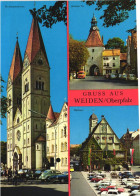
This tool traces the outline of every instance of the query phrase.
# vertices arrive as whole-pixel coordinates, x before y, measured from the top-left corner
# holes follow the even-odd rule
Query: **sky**
[[[69,32],[73,37],[74,39],[79,40],[83,40],[83,41],[87,40],[89,32],[91,25],[91,20],[94,14],[97,20],[97,25],[100,31],[101,38],[103,35],[104,43],[105,45],[109,39],[114,37],[118,37],[122,39],[125,43],[126,45],[126,40],[129,34],[131,33],[126,32],[126,31],[135,27],[136,15],[136,10],[129,12],[129,18],[125,21],[121,23],[118,25],[112,27],[106,28],[102,26],[103,24],[103,20],[98,18],[103,14],[103,10],[97,11],[95,9],[95,5],[89,6],[84,3],[85,2],[77,1],[73,1],[69,2]]]
[[[21,1],[21,2],[17,1],[17,2],[11,1],[13,2],[1,2],[1,72],[3,79],[7,82],[9,72],[16,42],[16,35],[18,31],[18,39],[22,57],[23,60],[26,47],[29,34],[32,21],[32,16],[28,10],[34,8],[34,2],[25,2]],[[60,112],[64,102],[67,98],[67,30],[65,25],[61,22],[54,25],[49,29],[40,25],[40,27],[49,63],[51,69],[50,74],[51,103],[55,112]],[[6,119],[2,120],[3,125],[1,127],[1,141],[6,141]],[[37,9],[45,4],[49,6],[54,4],[54,2],[43,2],[39,1],[35,5]],[[6,91],[4,91],[4,95],[6,96]],[[5,86],[6,89],[6,83]]]
[[[88,137],[89,131],[89,118],[93,113],[97,116],[98,120],[99,123],[101,119],[101,115],[104,115],[109,124],[119,138],[127,131],[128,127],[129,131],[134,131],[138,129],[139,129],[139,121],[138,110],[138,106],[98,106],[94,107],[70,107],[70,144],[81,144]]]

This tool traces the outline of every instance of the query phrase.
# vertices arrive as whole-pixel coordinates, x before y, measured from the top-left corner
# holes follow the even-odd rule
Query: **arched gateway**
[[[99,73],[99,69],[98,66],[94,64],[94,66],[93,64],[90,68],[90,75],[93,76],[99,75],[100,71]]]

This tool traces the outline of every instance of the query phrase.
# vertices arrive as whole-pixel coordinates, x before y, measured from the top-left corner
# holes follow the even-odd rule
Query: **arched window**
[[[61,137],[63,137],[63,129],[61,129]]]
[[[44,90],[44,82],[42,78],[40,77],[39,76],[36,80],[36,90]]]
[[[65,142],[65,151],[67,151],[67,142]]]
[[[61,143],[61,150],[63,153],[64,149],[64,143]]]
[[[68,136],[67,135],[66,130],[66,125],[64,128],[64,137]]]

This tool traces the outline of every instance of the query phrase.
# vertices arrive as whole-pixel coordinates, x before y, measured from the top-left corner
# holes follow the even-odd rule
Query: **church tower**
[[[36,151],[36,147],[35,142],[38,140],[39,136],[45,137],[45,133],[46,129],[45,120],[49,107],[50,103],[50,69],[49,64],[44,45],[39,26],[36,16],[34,16],[32,22],[30,31],[27,44],[23,63],[22,82],[22,104],[23,126],[23,153],[24,159],[23,157],[24,166],[28,168],[35,168],[40,165],[36,165]],[[42,157],[43,161],[42,164],[45,160],[45,157],[46,156]],[[45,146],[43,150],[45,151]],[[39,166],[42,167],[42,165]]]
[[[97,75],[102,74],[102,53],[104,49],[104,45],[101,37],[99,32],[99,28],[97,26],[97,21],[95,17],[94,15],[91,21],[91,29],[90,27],[89,35],[85,44],[89,52],[89,56],[90,55],[88,59],[85,67],[86,75]]]
[[[21,101],[22,93],[21,85],[22,79],[21,80],[22,64],[22,59],[20,51],[19,43],[18,42],[18,37],[16,43],[16,44],[14,52],[10,69],[8,78],[7,89],[7,97],[8,101],[7,112],[7,164],[9,168],[12,167],[13,167],[13,150],[15,146],[15,139],[14,122],[15,115],[17,108],[20,112],[21,111],[22,105]]]
[[[34,15],[32,22],[24,57],[23,64],[22,60],[18,42],[17,40],[12,61],[8,79],[7,92],[8,103],[7,114],[7,164],[8,168],[16,169],[27,168],[33,169],[35,168],[37,169],[45,167],[46,155],[46,118],[50,104],[50,69],[49,64],[40,30],[38,22]]]
[[[89,121],[89,135],[93,130],[96,125],[97,125],[98,121],[98,118],[97,117],[94,113],[90,116]]]

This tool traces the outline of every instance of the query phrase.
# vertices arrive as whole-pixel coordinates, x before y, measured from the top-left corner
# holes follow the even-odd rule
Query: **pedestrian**
[[[12,172],[10,167],[8,170],[8,182],[9,182],[12,176]]]
[[[17,185],[17,179],[18,173],[17,169],[15,169],[13,177],[13,185]]]

